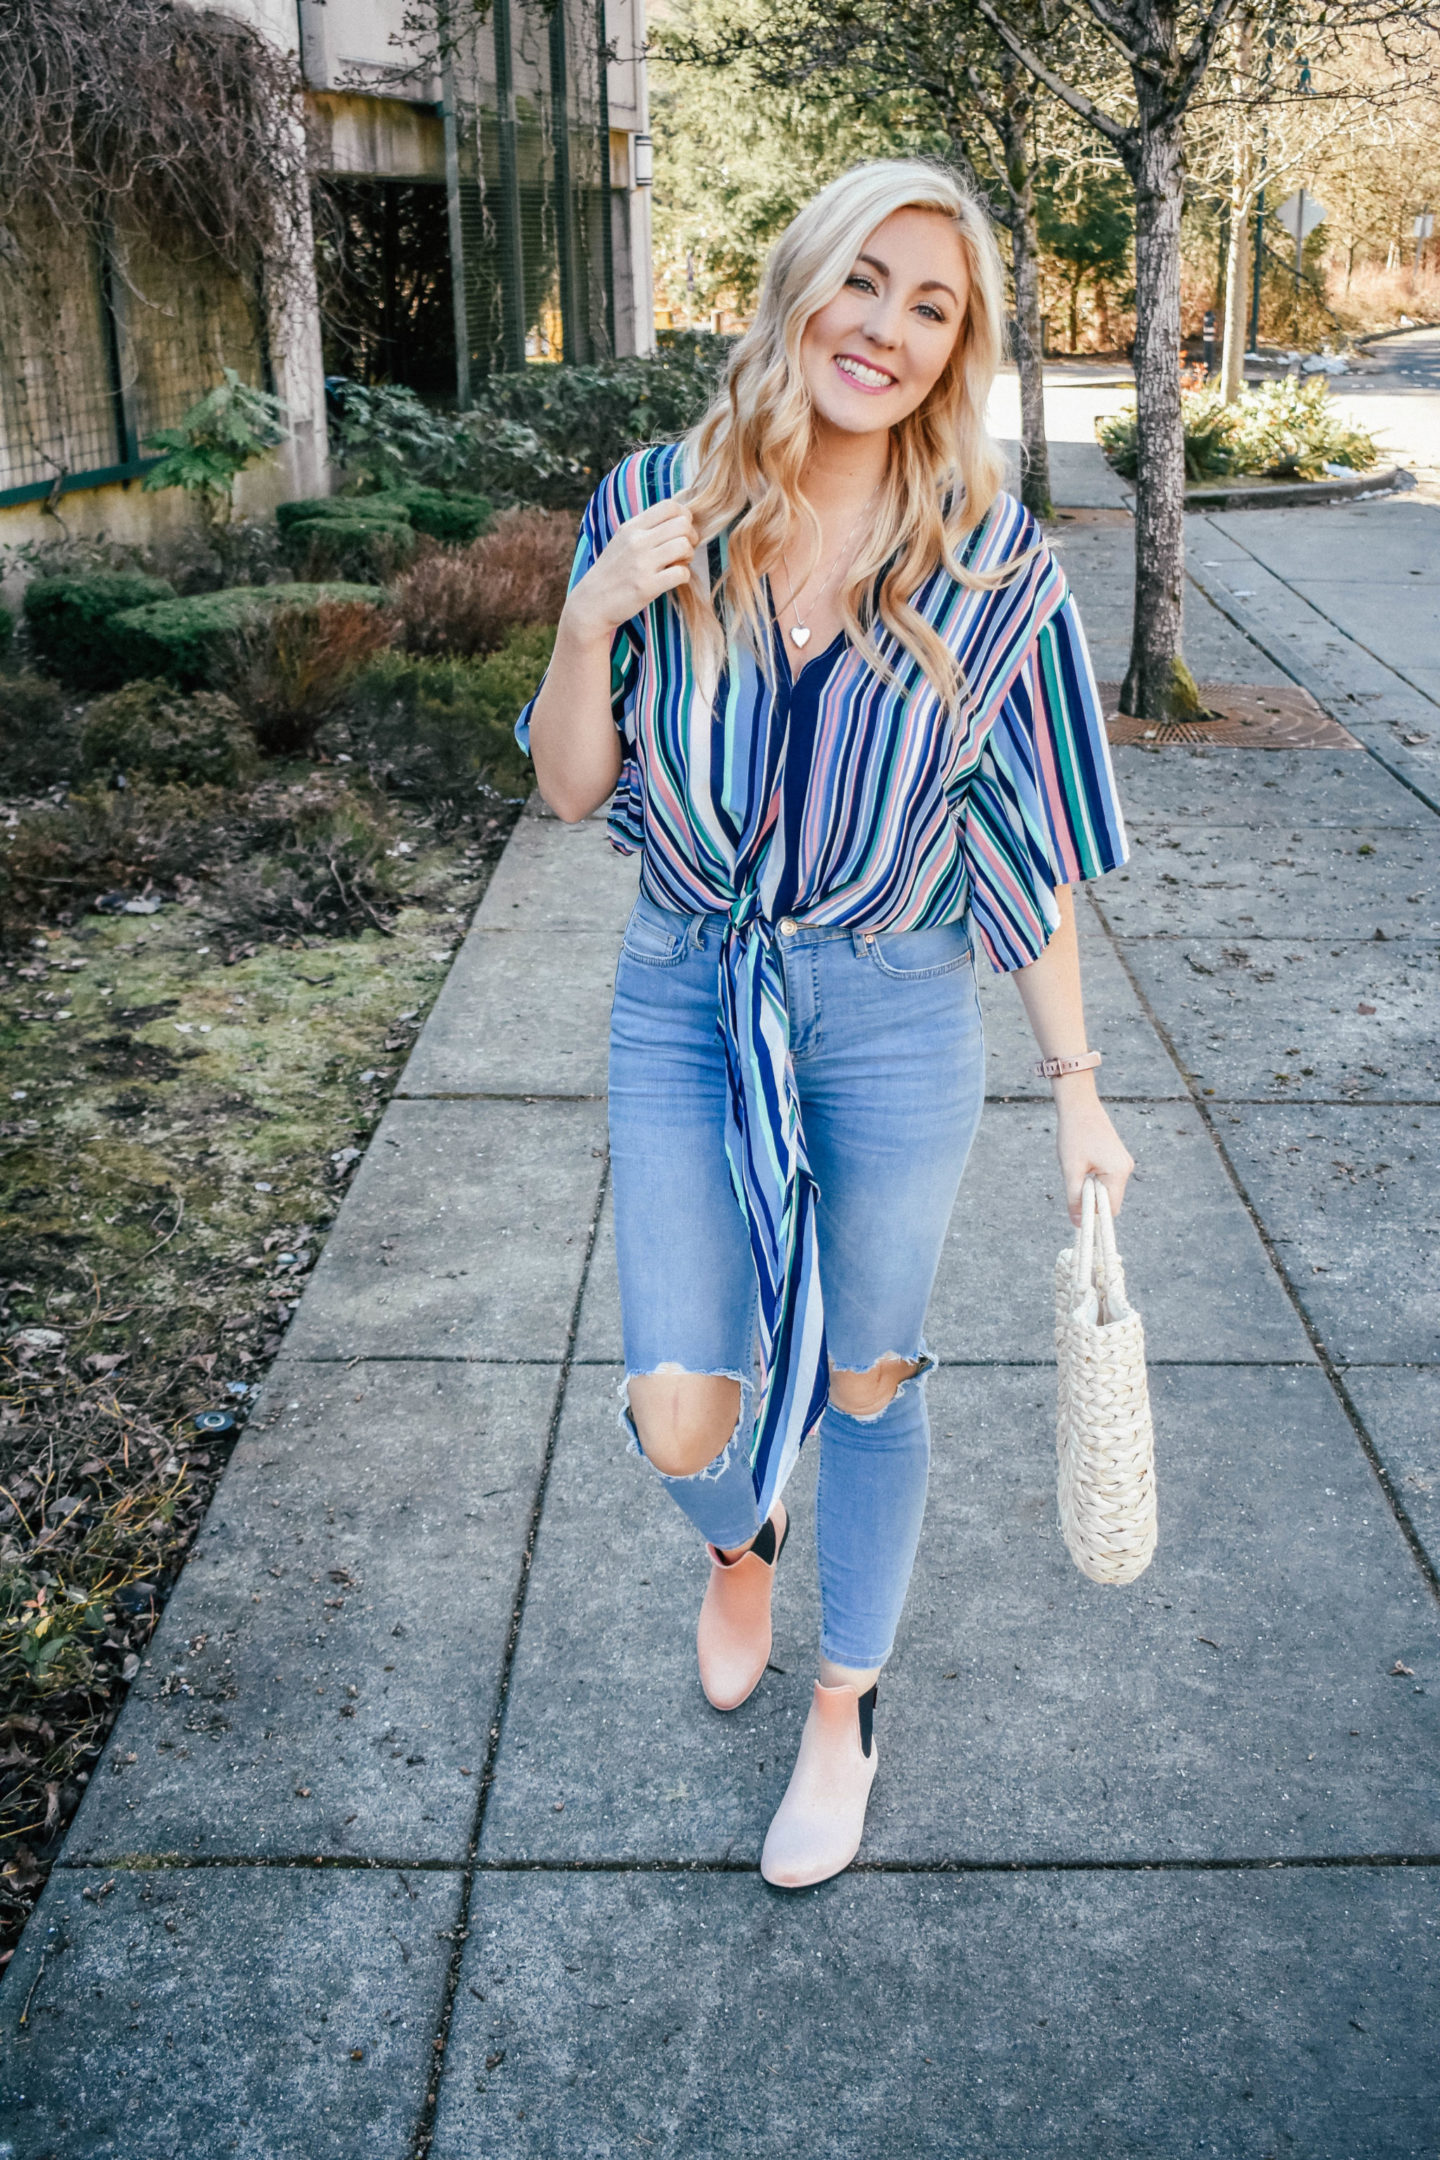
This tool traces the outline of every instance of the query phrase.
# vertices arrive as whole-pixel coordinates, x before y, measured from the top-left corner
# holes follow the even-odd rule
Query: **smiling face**
[[[801,366],[818,420],[848,435],[870,434],[893,427],[917,409],[941,377],[964,327],[969,297],[969,279],[961,240],[945,215],[920,209],[904,209],[891,215],[867,238],[840,293],[808,321],[801,340]]]

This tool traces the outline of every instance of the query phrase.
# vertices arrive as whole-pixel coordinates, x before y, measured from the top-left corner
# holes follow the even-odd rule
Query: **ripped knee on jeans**
[[[624,1409],[622,1417],[642,1453],[665,1477],[697,1476],[723,1456],[737,1430],[743,1405],[743,1384],[738,1373],[696,1373],[674,1363],[662,1363],[646,1373],[630,1373],[623,1384]]]
[[[931,1369],[933,1361],[924,1351],[913,1357],[905,1357],[897,1353],[886,1353],[867,1368],[844,1368],[831,1363],[829,1379],[829,1400],[837,1410],[859,1422],[871,1422],[881,1417],[904,1386]]]

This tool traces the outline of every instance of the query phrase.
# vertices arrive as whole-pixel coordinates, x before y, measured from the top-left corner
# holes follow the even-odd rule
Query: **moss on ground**
[[[185,896],[146,916],[88,914],[31,932],[0,955],[0,1651],[0,1940],[14,1944],[235,1437],[196,1431],[196,1414],[216,1410],[243,1422],[246,1401],[281,1344],[295,1301],[511,826],[516,805],[503,805],[445,836],[414,809],[395,811],[395,901],[384,929],[238,945],[221,890],[179,881]]]

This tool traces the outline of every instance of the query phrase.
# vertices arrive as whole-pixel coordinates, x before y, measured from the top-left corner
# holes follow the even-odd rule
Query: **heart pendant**
[[[809,627],[801,625],[792,626],[789,634],[793,643],[798,647],[803,648],[809,641],[811,634]]]

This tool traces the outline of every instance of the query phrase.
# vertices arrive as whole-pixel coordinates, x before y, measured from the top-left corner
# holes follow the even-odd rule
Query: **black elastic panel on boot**
[[[878,1682],[858,1698],[859,1725],[862,1754],[868,1759],[872,1751],[874,1714],[878,1691]]]
[[[773,1520],[767,1519],[752,1542],[749,1550],[767,1564],[773,1564],[776,1556],[776,1532]]]

